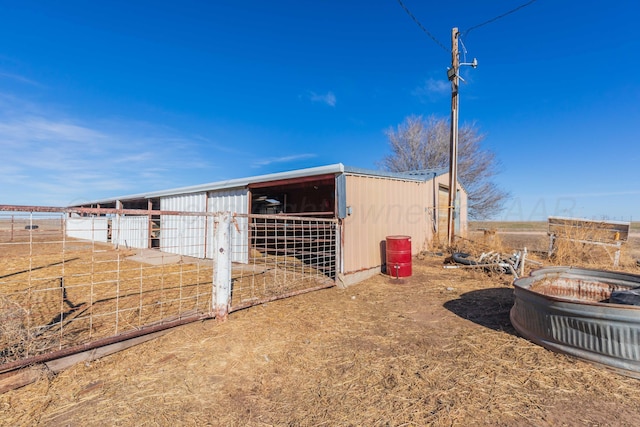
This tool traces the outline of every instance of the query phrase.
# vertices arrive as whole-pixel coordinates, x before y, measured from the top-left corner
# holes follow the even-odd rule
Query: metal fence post
[[[230,212],[221,212],[214,219],[214,224],[213,269],[213,304],[215,317],[220,320],[226,320],[229,311],[231,292],[231,273],[232,269],[231,260],[231,216]]]

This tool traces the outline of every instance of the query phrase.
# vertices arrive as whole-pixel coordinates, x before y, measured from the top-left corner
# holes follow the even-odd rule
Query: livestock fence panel
[[[27,364],[55,358],[57,354],[67,355],[196,320],[215,317],[220,311],[219,304],[226,304],[225,313],[302,293],[334,286],[339,257],[339,229],[336,220],[285,216],[251,215],[232,215],[227,242],[216,241],[219,213],[121,209],[0,206],[0,374]],[[215,294],[221,287],[214,282],[216,263],[220,263],[219,250],[225,244],[229,249],[229,298]]]
[[[334,286],[339,264],[339,226],[335,219],[300,217],[285,215],[252,215],[235,215],[234,226],[247,228],[240,231],[249,238],[242,243],[232,245],[233,254],[248,252],[248,261],[244,264],[236,264],[233,269],[230,311],[233,311],[273,300]],[[233,255],[235,259],[241,256]]]
[[[212,283],[213,269],[211,261],[183,256],[155,249],[139,248],[144,240],[136,227],[148,229],[150,223],[142,212],[135,212],[126,220],[112,210],[93,209],[91,216],[82,210],[47,208],[46,212],[12,207],[12,211],[3,210],[0,214],[0,365],[89,344],[116,337],[147,333],[185,320],[212,317]],[[125,243],[127,235],[136,235],[133,248]],[[156,234],[171,231],[155,229]]]

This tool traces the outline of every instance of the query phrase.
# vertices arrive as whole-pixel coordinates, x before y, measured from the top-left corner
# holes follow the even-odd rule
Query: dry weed
[[[0,296],[0,365],[13,360],[23,357],[27,353],[28,344],[32,341],[27,324],[28,318],[28,312],[16,302],[12,301],[5,297]]]
[[[508,319],[514,300],[509,284],[472,270],[443,270],[442,257],[427,255],[414,263],[414,275],[400,282],[381,275],[344,290],[331,289],[258,306],[232,314],[226,323],[206,322],[187,325],[161,338],[87,364],[81,364],[51,379],[0,395],[0,407],[7,425],[75,425],[79,420],[88,425],[204,425],[259,426],[274,425],[313,426],[330,425],[351,426],[580,425],[636,425],[638,413],[637,381],[550,351],[517,336]]]
[[[626,242],[620,239],[620,233],[608,229],[604,229],[597,223],[587,222],[583,224],[568,224],[561,226],[555,226],[550,230],[554,235],[550,260],[553,264],[585,267],[589,268],[608,269],[612,268],[618,249],[620,252],[620,264],[624,265],[633,263],[626,251]]]

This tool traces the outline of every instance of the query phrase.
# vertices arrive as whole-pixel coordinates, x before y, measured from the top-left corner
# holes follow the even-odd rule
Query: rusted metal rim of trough
[[[514,283],[515,302],[510,314],[511,323],[522,336],[548,349],[577,357],[608,368],[624,375],[640,379],[640,306],[608,303],[611,292],[640,287],[640,276],[626,273],[568,267],[550,267],[536,270],[528,277],[517,279]]]

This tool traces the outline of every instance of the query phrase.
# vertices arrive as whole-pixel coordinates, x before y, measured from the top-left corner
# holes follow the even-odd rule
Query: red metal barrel
[[[397,236],[386,236],[386,270],[388,275],[395,277],[407,277],[411,276],[412,272],[411,245],[411,237],[399,235]]]

